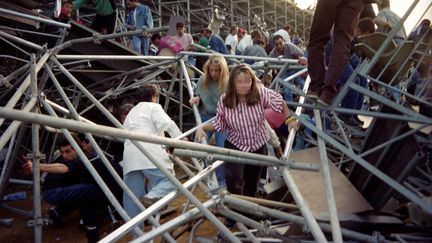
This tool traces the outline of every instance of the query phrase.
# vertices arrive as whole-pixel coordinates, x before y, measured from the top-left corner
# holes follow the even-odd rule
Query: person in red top
[[[283,102],[282,96],[274,91],[257,84],[258,80],[251,68],[244,64],[234,68],[231,72],[226,89],[226,93],[221,96],[218,103],[216,113],[216,118],[214,122],[202,125],[196,130],[196,137],[199,138],[205,136],[205,132],[211,132],[216,131],[225,133],[227,136],[225,143],[225,148],[266,155],[266,143],[271,138],[265,127],[265,109],[271,108],[276,112],[283,112],[282,106]],[[229,192],[237,194],[255,197],[257,186],[262,167],[258,166],[233,163],[226,163],[226,185]],[[293,120],[288,125],[293,128],[298,124]],[[290,113],[289,110],[284,109],[286,113]],[[287,118],[289,114],[285,114]]]

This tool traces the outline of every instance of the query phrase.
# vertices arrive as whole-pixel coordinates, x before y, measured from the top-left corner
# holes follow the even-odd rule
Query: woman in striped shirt
[[[225,142],[225,148],[260,154],[266,154],[266,143],[270,137],[265,127],[265,109],[270,108],[277,112],[282,112],[282,108],[283,100],[281,95],[261,85],[257,85],[258,80],[251,69],[246,65],[242,64],[234,68],[231,72],[226,89],[226,93],[221,96],[218,103],[216,113],[216,118],[214,122],[200,126],[197,130],[196,135],[200,139],[205,133],[214,131],[223,132],[227,135]],[[258,182],[262,167],[258,166],[233,163],[226,163],[225,170],[225,178],[228,191],[232,193],[254,197],[256,192]],[[288,127],[294,127],[298,124],[292,119]],[[285,113],[291,113],[287,109]]]

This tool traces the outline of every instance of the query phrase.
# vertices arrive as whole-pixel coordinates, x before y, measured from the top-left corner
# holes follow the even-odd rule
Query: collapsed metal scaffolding
[[[46,157],[50,158],[54,150],[49,144],[56,133],[61,133],[67,138],[125,223],[100,241],[109,242],[118,240],[132,230],[139,236],[133,242],[146,242],[161,236],[168,242],[176,242],[172,232],[176,227],[192,224],[196,230],[202,222],[202,217],[209,221],[231,242],[250,241],[257,242],[261,241],[284,242],[290,240],[313,239],[319,242],[351,240],[371,242],[397,240],[402,242],[412,236],[400,234],[373,234],[358,232],[342,226],[335,199],[334,188],[329,169],[329,157],[336,158],[340,164],[352,164],[351,170],[361,169],[367,172],[368,180],[377,179],[391,191],[387,198],[396,195],[404,200],[416,205],[427,215],[432,215],[432,205],[429,200],[431,181],[419,183],[408,180],[409,173],[399,178],[383,173],[378,163],[372,164],[368,156],[377,153],[382,156],[395,144],[432,125],[432,119],[415,111],[406,105],[357,85],[354,80],[357,75],[367,77],[373,85],[397,92],[430,108],[430,103],[419,97],[392,86],[400,81],[402,68],[392,69],[393,60],[402,59],[402,66],[411,61],[416,61],[418,67],[423,60],[430,58],[431,43],[421,50],[419,44],[413,46],[405,57],[399,56],[402,48],[395,48],[386,58],[386,64],[376,76],[374,72],[396,33],[417,3],[417,0],[406,13],[401,23],[393,29],[371,58],[365,58],[341,90],[331,106],[326,107],[308,103],[306,94],[310,80],[307,79],[303,90],[295,89],[289,82],[306,71],[302,70],[285,79],[275,78],[272,87],[278,89],[285,84],[300,96],[299,102],[287,103],[296,109],[295,114],[302,125],[316,133],[316,141],[312,138],[310,142],[317,145],[319,151],[320,165],[290,159],[296,134],[295,130],[289,131],[282,159],[182,141],[178,138],[164,138],[128,132],[113,114],[105,100],[122,96],[146,82],[155,82],[164,87],[160,92],[164,98],[164,109],[176,115],[180,127],[191,127],[182,137],[191,135],[201,122],[196,105],[189,107],[185,101],[193,96],[192,79],[187,68],[200,72],[186,61],[188,56],[208,56],[212,53],[182,52],[173,57],[126,55],[92,55],[60,54],[73,45],[91,45],[95,41],[107,40],[133,35],[142,31],[90,36],[63,42],[66,31],[61,32],[58,43],[51,49],[0,30],[1,40],[27,55],[19,61],[25,63],[1,80],[0,87],[2,91],[1,100],[4,104],[0,109],[2,132],[0,139],[0,149],[7,148],[7,154],[0,180],[0,201],[9,183],[14,182],[10,176],[21,147],[26,145],[26,138],[31,140],[32,149],[27,149],[29,158],[33,159],[34,172],[33,177],[34,211],[24,213],[34,220],[35,242],[42,242],[41,228],[44,223],[41,210],[39,162]],[[129,138],[173,183],[177,189],[146,209],[126,186],[110,164],[100,141],[121,141]],[[301,213],[273,209],[268,205],[280,207],[280,202],[268,201],[260,202],[230,194],[218,187],[213,171],[224,162],[259,165],[278,168],[295,204],[288,207]],[[97,153],[122,189],[143,212],[133,218],[129,217],[72,136],[72,132],[84,133]],[[299,181],[295,181],[292,175],[293,170],[322,171],[323,184],[328,206],[329,220],[317,220],[298,187]],[[114,59],[118,61],[135,60],[143,61],[141,67],[116,73],[114,79],[105,80],[109,85],[87,83],[75,77],[81,73],[91,72],[95,62]],[[175,148],[171,159],[188,174],[189,180],[183,184],[163,167],[138,141],[160,144]],[[374,136],[372,129],[381,120],[395,121],[401,124],[416,123],[416,127],[399,132],[389,139],[370,147],[366,146],[368,139]],[[355,110],[338,107],[350,89],[361,93],[378,104],[378,111]],[[180,195],[185,196],[194,207],[188,210],[189,202],[184,206],[182,214],[161,225],[154,214]],[[264,61],[264,65],[276,65],[282,72],[296,68],[297,60],[225,55],[228,60],[249,60]],[[343,113],[372,117],[371,127],[365,132],[342,122],[340,117]],[[285,226],[286,222],[303,226],[304,237],[285,236],[274,228]],[[409,169],[420,170],[430,178],[430,163],[422,154]],[[239,232],[232,233],[215,215],[236,219]],[[83,117],[90,110],[102,115],[110,124],[102,125]],[[207,201],[201,202],[192,192],[198,184],[207,194]],[[423,147],[431,146],[430,131],[416,142]],[[145,233],[136,226],[147,220],[155,227]],[[314,123],[300,115],[305,108],[313,110]],[[269,224],[262,224],[254,217],[261,217],[274,220]],[[71,27],[52,21],[42,20],[47,24],[65,28]],[[392,73],[390,80],[382,81],[386,72]],[[191,157],[192,166],[179,158]],[[362,138],[360,143],[353,141],[354,134]],[[155,78],[166,73],[171,79]],[[377,211],[383,209],[378,203],[373,205]],[[335,126],[334,130],[326,128],[329,122]],[[26,125],[31,123],[31,133]],[[35,17],[31,18],[37,21],[43,21]],[[103,72],[97,69],[94,73]]]

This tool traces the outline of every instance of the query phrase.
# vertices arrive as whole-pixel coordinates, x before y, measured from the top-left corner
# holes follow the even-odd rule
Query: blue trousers
[[[142,36],[132,36],[132,42],[133,50],[144,55],[148,55],[149,49],[149,41],[148,37]]]
[[[69,213],[79,208],[81,217],[83,221],[86,226],[97,226],[97,212],[104,206],[109,205],[104,194],[98,185],[92,184],[76,184],[65,187],[61,187],[45,190],[43,194],[45,201],[50,204],[56,205],[60,207],[65,211]]]
[[[225,171],[224,164],[221,164],[216,170],[216,175],[218,182],[219,186],[225,186]],[[219,132],[215,132],[215,136],[216,146],[219,147],[224,147],[226,136],[224,133]],[[212,118],[214,116],[210,116],[202,113],[200,114],[202,122],[204,122]],[[207,136],[210,140],[211,136],[212,138],[213,132],[209,132],[208,131]]]
[[[144,196],[151,198],[160,198],[165,196],[172,191],[176,190],[176,188],[166,176],[158,169],[147,169],[141,170],[132,171],[126,174],[123,179],[125,183],[129,188],[132,192],[138,199]],[[123,205],[126,211],[129,215],[131,217],[138,215],[141,211],[132,201],[128,195],[125,192],[123,195]],[[147,187],[144,183],[147,178],[148,182]]]

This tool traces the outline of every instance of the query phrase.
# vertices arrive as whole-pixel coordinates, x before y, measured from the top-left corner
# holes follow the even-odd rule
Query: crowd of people
[[[201,51],[205,48],[216,52],[207,58],[196,60],[197,67],[203,71],[196,84],[194,96],[188,101],[192,105],[198,105],[202,122],[215,117],[214,121],[198,126],[195,137],[198,141],[204,137],[208,139],[215,135],[214,146],[265,155],[273,154],[280,158],[282,151],[275,131],[281,127],[299,129],[299,125],[285,101],[295,101],[290,86],[284,86],[283,95],[267,87],[279,71],[269,69],[258,72],[252,70],[253,60],[248,60],[246,56],[298,59],[298,68],[307,68],[311,79],[308,96],[323,105],[330,105],[334,97],[360,62],[353,49],[357,37],[375,32],[377,24],[384,32],[398,23],[386,0],[381,6],[377,16],[360,0],[342,1],[318,0],[307,49],[301,48],[302,42],[297,32],[289,25],[271,34],[261,30],[248,31],[237,26],[231,26],[225,40],[207,27],[197,35],[186,33],[185,22],[176,22],[176,34],[170,37],[162,33],[144,34],[131,37],[131,49],[143,55],[158,55],[164,48],[176,53],[184,50]],[[79,209],[86,228],[89,242],[98,241],[98,225],[96,213],[102,207],[110,204],[69,142],[61,140],[59,147],[62,157],[58,163],[41,164],[40,170],[48,173],[44,188],[44,201],[55,206],[49,210],[49,216],[58,222],[72,211]],[[112,162],[134,195],[140,199],[147,208],[176,188],[161,172],[130,140],[125,140],[122,166]],[[152,84],[145,84],[137,89],[138,101],[134,103],[122,106],[120,120],[127,130],[164,137],[166,131],[172,138],[181,135],[181,131],[158,102],[158,87]],[[264,167],[227,162],[216,170],[218,184],[227,188],[228,192],[253,197],[257,195],[257,186]],[[153,19],[149,7],[134,0],[127,0],[128,13],[126,21],[127,30],[153,28]],[[91,26],[95,30],[110,33],[114,32],[115,12],[116,6],[109,0],[92,0],[97,10],[97,15]],[[426,63],[418,69],[409,84],[409,92],[425,95],[431,99],[430,77],[431,65]],[[85,137],[77,139],[91,162],[107,183],[113,180]],[[166,150],[159,145],[140,142],[150,153],[154,154],[165,168],[174,173],[173,165]],[[408,36],[413,41],[431,41],[431,21],[426,19]],[[342,101],[341,107],[360,110],[363,103],[363,95],[352,89]],[[121,195],[121,190],[117,194],[127,213],[132,217],[141,211],[127,194]],[[59,19],[70,18],[72,10],[82,7],[86,0],[65,1]],[[229,70],[227,59],[220,54],[245,55],[244,62]],[[357,116],[342,117],[350,124],[361,125]],[[278,75],[281,80],[295,73],[298,69],[289,69]],[[294,85],[303,88],[305,75],[294,78]],[[29,159],[23,167],[24,174],[32,173],[32,163]],[[401,28],[396,35],[395,40],[406,39],[405,30]],[[354,82],[367,88],[367,80],[359,76]],[[225,224],[230,227],[235,222],[227,217]],[[430,116],[430,106],[422,109]],[[269,151],[268,143],[272,145],[275,151]],[[193,41],[203,48],[194,48]],[[117,186],[110,184],[111,191]]]

